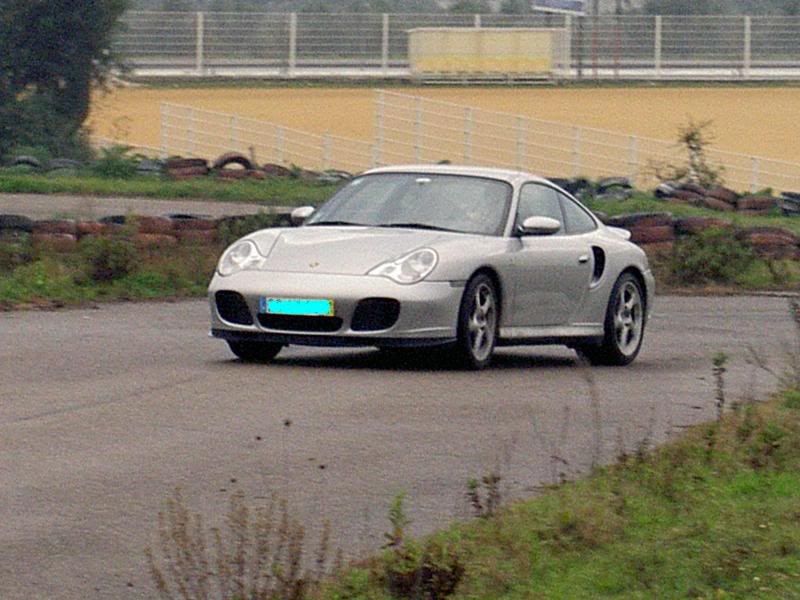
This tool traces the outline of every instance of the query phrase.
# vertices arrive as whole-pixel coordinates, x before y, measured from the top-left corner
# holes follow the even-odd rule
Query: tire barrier
[[[172,235],[153,233],[136,233],[133,239],[137,247],[142,248],[148,248],[153,247],[157,248],[172,247],[177,245],[178,239]]]
[[[26,216],[13,214],[0,214],[0,232],[7,231],[18,231],[27,233],[31,233],[33,231],[34,221]]]
[[[800,195],[785,191],[780,198],[759,194],[740,195],[731,189],[720,185],[716,185],[707,189],[697,184],[691,183],[678,184],[674,182],[663,182],[655,189],[654,193],[657,197],[669,202],[687,203],[693,205],[724,212],[738,212],[744,215],[764,215],[771,214],[776,208],[780,208],[784,215],[800,215]]]
[[[228,152],[218,157],[212,164],[212,170],[218,171],[224,169],[230,165],[239,165],[244,171],[251,171],[254,167],[250,159],[239,153],[233,152]]]
[[[73,236],[77,236],[77,229],[75,221],[69,220],[43,220],[34,222],[32,233],[35,235],[40,234],[68,234]]]
[[[32,233],[31,238],[34,245],[40,247],[45,247],[51,251],[60,252],[69,252],[75,249],[77,245],[77,236],[69,233]]]
[[[649,212],[645,213],[635,213],[607,218],[607,224],[613,226],[628,229],[632,227],[644,228],[662,226],[673,226],[674,219],[671,213],[667,212]]]
[[[143,216],[138,216],[136,219],[137,228],[139,233],[144,234],[170,234],[174,228],[174,223],[172,219],[165,217]]]
[[[751,227],[737,231],[737,238],[748,243],[759,256],[776,259],[800,259],[800,237],[788,230],[776,227]]]
[[[709,196],[705,196],[701,201],[701,206],[707,208],[721,211],[726,212],[730,212],[735,211],[737,207],[723,200]]]
[[[631,241],[638,244],[649,244],[665,242],[671,242],[675,240],[675,231],[673,225],[660,225],[662,226],[634,227],[630,228],[631,236]]]
[[[679,236],[684,235],[695,235],[712,228],[731,228],[732,224],[728,221],[712,217],[687,217],[675,220],[675,233]]]

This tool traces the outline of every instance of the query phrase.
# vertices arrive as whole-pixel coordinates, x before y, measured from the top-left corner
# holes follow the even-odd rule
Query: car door
[[[592,252],[586,235],[579,233],[571,233],[562,207],[562,200],[570,201],[556,190],[542,183],[528,183],[521,187],[515,225],[517,250],[514,254],[514,293],[512,316],[508,323],[513,327],[532,327],[568,324],[583,301],[591,281],[593,266]],[[518,231],[523,220],[531,216],[543,216],[557,219],[562,225],[558,233],[547,235],[527,235]]]

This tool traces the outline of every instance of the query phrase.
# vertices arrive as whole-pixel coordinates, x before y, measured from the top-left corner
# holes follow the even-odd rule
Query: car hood
[[[267,257],[265,268],[272,271],[356,275],[364,274],[381,263],[392,260],[418,248],[432,245],[443,236],[449,237],[455,234],[428,231],[366,227],[352,227],[310,226],[290,229],[273,229],[263,230],[247,237],[256,243],[261,254]]]

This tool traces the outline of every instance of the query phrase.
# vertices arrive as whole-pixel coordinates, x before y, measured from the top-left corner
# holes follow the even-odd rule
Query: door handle
[[[582,255],[578,258],[578,262],[581,264],[584,264],[588,262],[589,260],[589,256],[587,255]]]

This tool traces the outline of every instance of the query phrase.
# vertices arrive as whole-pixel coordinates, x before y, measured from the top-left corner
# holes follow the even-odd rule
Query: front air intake
[[[219,291],[215,293],[215,299],[218,315],[224,320],[231,323],[242,325],[252,325],[254,322],[249,309],[242,295],[233,291]]]
[[[397,300],[389,298],[369,298],[359,301],[354,312],[350,328],[354,331],[377,331],[389,329],[396,323],[399,316],[400,304]]]

